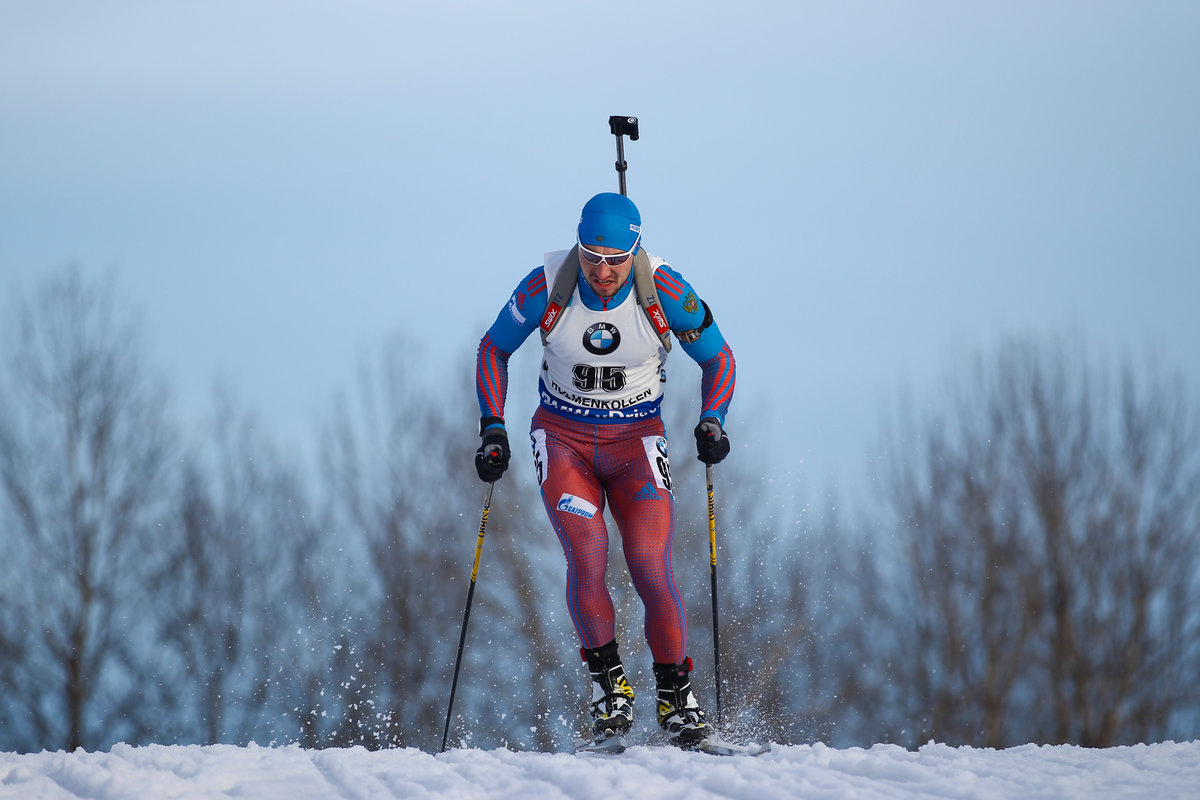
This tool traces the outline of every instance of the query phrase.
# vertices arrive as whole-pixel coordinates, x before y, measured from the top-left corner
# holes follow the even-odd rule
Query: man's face
[[[594,292],[600,297],[609,298],[615,296],[628,278],[633,265],[632,252],[603,246],[590,246],[585,248],[581,246],[579,252],[579,263],[586,280]],[[599,263],[592,263],[602,256]]]

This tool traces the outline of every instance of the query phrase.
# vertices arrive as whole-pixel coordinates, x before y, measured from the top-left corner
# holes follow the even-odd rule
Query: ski
[[[684,750],[725,757],[755,757],[771,752],[770,743],[741,745],[729,742],[717,736],[711,736],[698,743],[686,745],[673,743],[672,746]],[[624,752],[630,745],[624,737],[618,734],[592,740],[577,739],[574,748],[576,754],[618,755]]]
[[[615,755],[624,752],[627,746],[624,736],[614,734],[589,740],[577,738],[574,750],[576,754],[585,754],[590,753],[606,755]]]
[[[755,757],[770,752],[771,748],[769,743],[760,745],[758,744],[740,745],[729,742],[715,736],[710,736],[691,749],[714,756],[744,756]]]

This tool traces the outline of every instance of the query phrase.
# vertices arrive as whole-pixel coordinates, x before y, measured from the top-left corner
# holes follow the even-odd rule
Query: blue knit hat
[[[617,193],[602,193],[593,197],[585,204],[577,230],[579,241],[587,247],[604,246],[626,251],[633,249],[637,243],[640,235],[641,221],[640,214],[634,203],[625,196]]]

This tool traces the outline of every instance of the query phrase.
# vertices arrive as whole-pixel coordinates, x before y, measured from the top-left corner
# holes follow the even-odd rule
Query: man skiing
[[[723,460],[730,448],[723,426],[735,385],[735,360],[708,308],[678,271],[641,249],[641,217],[634,203],[622,194],[602,193],[589,200],[582,210],[574,249],[547,254],[544,262],[523,279],[480,342],[476,366],[482,442],[475,459],[478,474],[485,483],[499,480],[509,464],[510,450],[504,415],[509,356],[539,327],[544,347],[539,389],[540,404],[530,424],[533,455],[545,509],[563,547],[567,564],[566,599],[592,682],[591,715],[595,740],[624,735],[632,724],[634,694],[626,678],[615,639],[614,608],[605,581],[609,535],[602,514],[607,502],[617,523],[630,575],[645,609],[645,635],[651,651],[657,688],[657,721],[677,746],[698,747],[712,732],[690,686],[685,611],[672,572],[673,500],[666,436],[660,414],[670,331],[702,369],[702,409],[694,432],[699,460],[711,465]]]

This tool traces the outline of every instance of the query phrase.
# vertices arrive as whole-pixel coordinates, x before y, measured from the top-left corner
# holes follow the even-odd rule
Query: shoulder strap
[[[670,327],[660,302],[654,280],[654,270],[644,249],[640,249],[634,256],[633,273],[637,301],[642,308],[655,330],[665,350],[670,351],[672,346]]]
[[[635,255],[633,265],[634,291],[636,299],[654,328],[665,350],[670,351],[672,346],[669,324],[661,306],[654,280],[654,270],[644,249],[640,249]],[[569,303],[578,281],[577,253],[578,245],[570,250],[563,265],[559,268],[549,292],[547,306],[539,327],[543,345],[561,317],[563,310]]]
[[[563,310],[569,302],[577,284],[578,276],[578,245],[572,247],[562,265],[558,269],[553,285],[549,289],[547,307],[540,324],[540,330],[543,347],[546,343],[548,336],[560,319]]]

